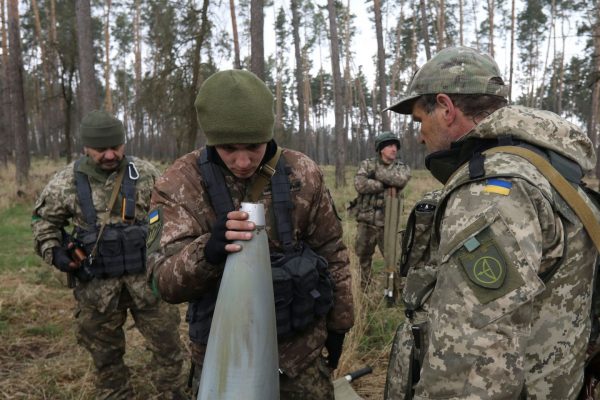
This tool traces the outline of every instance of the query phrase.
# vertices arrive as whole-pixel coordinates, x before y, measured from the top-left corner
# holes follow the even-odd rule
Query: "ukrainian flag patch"
[[[158,208],[154,210],[152,210],[149,214],[149,224],[153,224],[159,221],[160,220],[160,216]]]
[[[508,196],[512,187],[512,183],[508,181],[499,179],[488,179],[484,187],[483,191],[489,193],[493,193]]]

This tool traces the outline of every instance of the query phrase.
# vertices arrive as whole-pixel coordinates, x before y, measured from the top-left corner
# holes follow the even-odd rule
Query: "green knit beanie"
[[[122,122],[108,113],[102,110],[94,110],[83,117],[80,127],[80,136],[83,146],[94,148],[105,148],[117,146],[125,143],[125,132]]]
[[[274,116],[273,107],[274,102],[272,93],[264,83],[253,73],[247,71],[232,69],[218,72],[210,76],[201,86],[194,104],[196,109],[198,121],[206,136],[208,145],[239,144],[248,144],[269,142],[273,137]]]

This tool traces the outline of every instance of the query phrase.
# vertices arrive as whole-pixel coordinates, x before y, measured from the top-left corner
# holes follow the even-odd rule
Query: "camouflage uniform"
[[[355,250],[359,260],[361,275],[361,282],[365,285],[370,281],[372,257],[377,245],[383,255],[385,207],[385,190],[389,187],[394,187],[400,190],[404,188],[411,176],[410,167],[397,160],[390,164],[385,164],[380,156],[363,160],[360,164],[354,179],[354,186],[359,195],[356,201],[356,219],[358,223]]]
[[[164,399],[179,392],[181,385],[182,352],[178,329],[180,318],[178,309],[161,301],[152,292],[146,283],[144,273],[78,283],[74,290],[77,306],[75,314],[77,322],[77,341],[90,352],[96,368],[96,398],[130,399],[133,395],[129,380],[129,372],[123,361],[125,350],[125,340],[123,328],[129,309],[134,319],[135,325],[145,338],[153,355],[151,364],[156,371],[153,380]],[[61,245],[61,230],[71,222],[78,227],[86,226],[77,197],[73,163],[56,174],[44,189],[34,207],[32,226],[36,251],[48,264],[52,264],[52,247]],[[93,203],[98,215],[99,223],[104,216],[113,187],[117,172],[106,173],[93,166],[93,162],[86,157],[79,166],[79,170],[88,176],[93,198]],[[130,156],[139,173],[136,189],[135,215],[138,221],[146,221],[152,187],[159,173],[151,163]],[[119,195],[108,223],[121,223],[121,195]]]
[[[328,372],[320,357],[328,330],[344,333],[353,326],[353,308],[347,250],[342,240],[342,229],[329,193],[324,184],[323,177],[317,165],[304,154],[284,148],[282,155],[290,169],[291,200],[294,205],[292,212],[292,224],[294,228],[294,239],[304,241],[317,253],[327,259],[332,277],[335,283],[334,304],[326,319],[320,319],[304,332],[279,341],[279,365],[282,372],[280,382],[281,398],[332,398],[333,394]],[[161,209],[162,229],[158,250],[149,255],[148,276],[157,286],[163,299],[172,303],[193,301],[218,286],[225,265],[211,265],[205,260],[204,247],[209,239],[216,219],[197,164],[201,149],[185,155],[175,162],[157,182],[152,197],[152,206]],[[225,182],[233,200],[234,207],[238,210],[252,179],[238,179],[224,167]],[[274,236],[270,184],[262,193],[267,219],[270,251],[282,251],[281,243]],[[199,343],[191,342],[192,356],[197,368],[201,369],[206,347]]]
[[[391,379],[391,398],[440,399],[576,399],[582,386],[587,346],[591,330],[590,313],[597,251],[579,219],[538,169],[525,159],[508,153],[485,154],[485,150],[502,144],[533,147],[535,151],[546,151],[553,164],[579,182],[581,174],[594,168],[596,158],[591,142],[579,128],[551,112],[504,105],[508,90],[493,59],[472,49],[461,47],[444,49],[420,68],[409,85],[407,96],[388,109],[421,119],[421,137],[433,151],[426,161],[429,169],[445,186],[432,202],[437,205],[430,227],[431,235],[427,244],[427,229],[420,229],[425,244],[416,248],[424,251],[416,255],[403,294],[413,332],[422,332],[420,344],[407,328],[399,332],[398,345],[403,346],[415,342],[411,361],[421,361],[420,371],[408,372],[406,366],[395,364],[399,379]],[[472,107],[485,102],[490,108],[472,116],[455,104],[461,100]],[[600,219],[600,213],[579,187],[582,196]],[[411,395],[411,382],[417,382]]]
[[[581,223],[540,172],[527,161],[517,156],[499,153],[486,157],[484,167],[487,178],[498,177],[512,185],[508,194],[490,192],[488,179],[469,180],[468,164],[461,166],[444,186],[434,224],[438,227],[431,248],[437,250],[429,261],[409,275],[404,295],[408,304],[422,301],[423,310],[428,311],[428,318],[418,313],[416,319],[428,321],[428,350],[424,357],[420,380],[415,389],[415,399],[443,398],[462,399],[497,399],[526,397],[536,399],[576,399],[581,388],[588,339],[590,334],[590,308],[594,270],[597,254]],[[484,120],[463,138],[490,138],[510,134],[514,137],[553,150],[578,162],[585,171],[596,163],[590,140],[577,128],[553,113],[514,106],[502,108]],[[493,278],[503,271],[505,278],[497,288],[482,283],[477,271],[478,261],[488,257],[490,261],[484,275]],[[558,265],[554,275],[545,284],[539,276]],[[436,285],[430,298],[422,293],[433,281]],[[479,249],[473,249],[474,239],[480,243]]]

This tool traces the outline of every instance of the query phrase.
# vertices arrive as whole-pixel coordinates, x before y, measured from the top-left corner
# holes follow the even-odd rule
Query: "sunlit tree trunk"
[[[240,54],[240,49],[238,33],[236,12],[235,5],[235,0],[230,0],[230,12],[232,24],[233,39],[234,49],[234,69],[241,69]]]
[[[337,148],[335,170],[335,187],[337,188],[346,186],[345,173],[345,139],[343,123],[343,107],[344,91],[339,62],[339,54],[340,56],[338,37],[336,9],[334,0],[328,0],[328,7],[331,47],[331,57],[334,92],[335,135]]]
[[[251,0],[251,21],[250,25],[251,47],[251,71],[257,75],[261,80],[265,79],[264,45],[264,0]]]
[[[387,91],[385,67],[385,53],[383,37],[382,17],[381,10],[381,0],[374,0],[374,5],[375,23],[377,43],[377,76],[378,80],[380,105],[379,112],[381,115],[382,126],[381,124],[382,131],[390,131],[390,120],[388,111],[383,111],[387,106]]]
[[[428,26],[427,9],[426,0],[420,0],[421,27],[422,35],[423,40],[426,53],[427,60],[431,59],[430,39],[429,38]]]
[[[446,43],[445,38],[445,0],[438,0],[439,4],[438,5],[438,19],[437,23],[438,43],[437,45],[438,51],[444,48]]]
[[[8,58],[7,35],[6,23],[5,4],[4,0],[0,0],[0,25],[2,53],[2,57],[0,61],[0,122],[2,123],[0,126],[0,162],[6,166],[8,162],[10,151],[14,146],[14,136],[9,132],[12,132],[12,118],[10,110],[10,92],[8,70],[8,66],[9,62]]]
[[[98,100],[95,71],[94,66],[94,55],[92,35],[92,23],[90,5],[90,0],[75,0],[76,15],[78,54],[80,82],[79,96],[80,112],[82,117],[91,111],[98,108]]]
[[[104,72],[105,88],[104,109],[108,112],[112,114],[113,112],[113,106],[111,84],[110,80],[111,71],[110,38],[110,14],[111,10],[112,0],[106,0],[104,10],[105,10],[104,21],[104,28],[105,50],[105,67]]]
[[[293,35],[296,65],[295,71],[296,85],[296,91],[298,110],[298,123],[299,127],[298,132],[298,146],[301,151],[305,151],[306,142],[305,133],[305,113],[306,111],[304,107],[305,103],[304,99],[303,80],[304,74],[302,68],[304,64],[302,59],[300,39],[299,28],[300,30],[300,25],[299,4],[298,0],[291,0],[292,24]]]
[[[19,14],[19,0],[8,0],[8,15],[9,57],[9,83],[11,88],[10,94],[13,118],[13,124],[12,128],[15,136],[15,149],[16,179],[17,185],[21,187],[28,182],[28,175],[30,164],[26,114],[25,111],[25,105],[23,81],[23,67],[21,45]]]

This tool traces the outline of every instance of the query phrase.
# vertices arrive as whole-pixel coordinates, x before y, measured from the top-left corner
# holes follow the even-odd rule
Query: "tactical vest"
[[[283,253],[271,252],[271,261],[278,337],[287,337],[310,326],[316,318],[326,315],[333,304],[333,282],[329,274],[327,261],[303,243],[294,244],[291,212],[293,205],[291,199],[288,172],[284,159],[280,157],[275,168],[276,172],[271,178],[272,206],[276,224],[277,235],[283,247]],[[234,210],[233,202],[225,182],[225,178],[220,167],[209,160],[207,150],[204,149],[197,161],[204,182],[217,218]],[[203,344],[207,343],[218,292],[218,288],[209,292],[198,299],[189,303],[186,320],[189,324],[189,335],[192,342]]]
[[[120,190],[123,198],[123,221],[133,221],[106,225],[97,246],[95,257],[91,261],[90,266],[95,278],[113,278],[128,274],[138,274],[145,271],[146,263],[146,251],[147,223],[135,222],[136,183],[139,176],[131,159],[126,159],[127,163],[126,170]],[[93,202],[91,187],[87,175],[77,170],[82,159],[75,162],[74,171],[78,202],[81,208],[84,220],[89,229],[77,227],[75,231],[75,238],[81,242],[86,253],[91,254],[96,244],[100,227],[97,220],[97,214]]]

